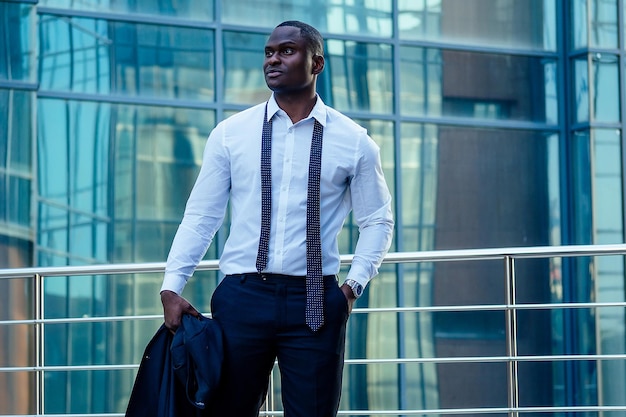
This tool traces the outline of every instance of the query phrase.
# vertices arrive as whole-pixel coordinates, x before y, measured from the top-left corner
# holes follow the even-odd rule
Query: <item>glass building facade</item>
[[[393,195],[396,229],[392,252],[472,248],[624,243],[624,131],[626,119],[626,0],[39,0],[0,0],[0,268],[164,261],[200,164],[206,137],[219,120],[270,97],[261,70],[264,43],[272,28],[283,20],[300,19],[317,27],[326,39],[326,67],[317,84],[321,99],[364,125],[381,148],[383,167]],[[342,409],[424,409],[507,406],[501,378],[505,365],[473,363],[380,364],[347,366]],[[425,358],[506,355],[503,312],[466,310],[409,314],[385,313],[353,316],[348,326],[347,359],[413,356]],[[358,308],[504,304],[500,265],[487,261],[479,263],[385,265],[357,304]],[[624,308],[553,310],[520,311],[520,353],[528,355],[626,353]],[[624,259],[611,256],[599,262],[589,258],[532,260],[520,267],[517,292],[521,303],[625,301]],[[521,404],[525,406],[625,405],[626,363],[566,362],[525,363],[520,369]],[[162,276],[60,277],[45,280],[46,318],[161,314],[158,292]],[[52,324],[46,328],[46,361],[49,366],[139,362],[146,343],[160,323],[155,322]],[[133,380],[133,370],[113,372],[57,372],[46,374],[46,414],[123,412]],[[28,393],[33,378],[21,373],[0,373],[0,415],[33,413]],[[0,329],[0,366],[30,366],[34,356],[24,345],[32,330],[20,325]],[[0,321],[31,317],[30,285],[0,280]],[[203,272],[188,285],[184,295],[200,309],[208,312],[211,293],[220,278],[216,272]],[[353,253],[359,228],[349,218],[340,237],[341,253]],[[205,258],[218,259],[228,228],[228,218]]]

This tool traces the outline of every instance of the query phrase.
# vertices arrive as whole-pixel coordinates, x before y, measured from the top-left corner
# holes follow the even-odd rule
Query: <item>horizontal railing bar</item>
[[[453,306],[398,307],[354,308],[350,314],[393,313],[432,312],[445,312],[519,310],[541,310],[570,309],[600,308],[619,307],[626,308],[626,302],[583,302],[577,303],[511,304],[490,304]],[[101,322],[147,320],[159,320],[163,317],[160,313],[153,315],[127,316],[80,317],[70,318],[36,319],[0,320],[0,326],[5,325],[40,324],[65,324],[81,322]],[[201,313],[207,317],[211,317],[211,313]]]
[[[0,320],[0,326],[5,325],[40,324],[67,324],[81,322],[111,322],[115,321],[120,322],[124,321],[147,320],[163,320],[163,315],[159,315],[126,316],[91,317],[62,318],[48,319],[31,319],[9,320]]]
[[[86,265],[78,266],[48,267],[18,268],[0,270],[0,279],[28,278],[38,274],[45,277],[72,276],[87,275],[112,275],[142,273],[164,273],[166,262],[156,262],[154,263],[137,263],[115,264]],[[205,260],[200,262],[196,270],[201,271],[217,271],[219,268],[219,260]]]
[[[522,247],[425,251],[388,253],[382,263],[397,263],[476,260],[491,260],[502,259],[506,256],[516,258],[539,258],[610,255],[626,255],[626,244],[613,244],[609,245],[578,245]],[[44,276],[104,275],[111,274],[148,273],[162,273],[165,268],[165,262],[156,262],[154,263],[136,263],[72,266],[50,267],[18,268],[0,270],[0,279],[15,278],[26,278],[38,274]],[[217,271],[219,267],[219,260],[202,260],[197,267],[197,271]],[[350,265],[354,255],[341,255],[341,265]]]
[[[343,362],[347,365],[397,364],[412,364],[433,363],[437,364],[454,363],[491,363],[514,362],[551,362],[574,361],[595,361],[626,360],[626,354],[598,354],[594,355],[588,354],[573,355],[548,355],[494,356],[460,357],[416,358],[391,358],[369,359],[347,359]],[[31,372],[43,371],[50,372],[98,371],[103,370],[118,370],[135,369],[140,366],[137,364],[121,364],[119,365],[80,365],[36,366],[12,367],[0,367],[0,373]]]
[[[586,256],[615,255],[626,255],[626,244],[607,244],[605,245],[574,245],[552,246],[516,247],[504,248],[492,248],[449,250],[441,250],[410,252],[399,252],[389,253],[384,259],[383,263],[403,263],[410,262],[443,261],[486,260],[493,260],[502,259],[506,256],[518,259],[531,258],[569,257]]]
[[[361,416],[384,415],[421,415],[430,414],[443,415],[466,414],[482,414],[511,413],[515,412],[524,413],[542,413],[571,412],[575,413],[580,412],[600,412],[604,411],[609,412],[626,411],[626,406],[577,406],[565,407],[562,406],[558,407],[536,407],[498,408],[472,408],[444,409],[378,410],[340,410],[337,415],[356,415]],[[53,417],[123,417],[125,413],[97,413],[81,414],[76,413],[72,414],[44,414],[42,415]],[[258,416],[281,416],[285,413],[281,411],[270,412],[266,411],[261,411]],[[29,415],[22,414],[18,415],[4,415],[1,417],[38,417],[39,415]]]
[[[139,365],[137,364],[119,364],[117,365],[80,365],[36,366],[10,367],[0,367],[0,373],[19,372],[35,372],[40,371],[53,372],[84,371],[116,370],[138,369]],[[0,414],[3,417],[5,416]]]
[[[598,308],[621,307],[626,308],[626,302],[582,302],[577,303],[511,304],[485,304],[481,305],[445,306],[405,307],[354,308],[350,314],[393,313],[432,312],[447,312],[517,310],[545,310]],[[63,324],[93,322],[111,322],[115,321],[119,322],[141,320],[159,320],[163,317],[160,313],[153,315],[127,316],[80,317],[70,318],[36,319],[0,320],[0,325],[47,324]],[[201,313],[207,317],[211,317],[211,313]]]
[[[386,312],[398,313],[413,312],[434,312],[443,311],[447,312],[470,311],[525,310],[573,309],[617,307],[622,307],[626,308],[626,302],[583,302],[575,303],[553,303],[531,304],[483,304],[455,306],[454,305],[442,306],[406,307],[385,307],[357,308],[353,309],[351,314],[356,313],[364,314]]]
[[[432,409],[410,410],[352,410],[340,411],[337,415],[360,415],[364,416],[379,415],[417,415],[436,414],[440,415],[457,414],[474,414],[519,413],[572,412],[607,411],[626,411],[626,405],[624,406],[582,406],[560,407],[527,407],[505,408],[471,408],[449,409]],[[282,412],[277,413],[266,413],[265,416],[283,416]]]

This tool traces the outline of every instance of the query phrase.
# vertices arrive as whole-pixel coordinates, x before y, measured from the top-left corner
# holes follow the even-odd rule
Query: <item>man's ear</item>
[[[324,68],[325,62],[324,57],[321,55],[313,55],[312,59],[313,59],[312,73],[316,75],[322,72]]]

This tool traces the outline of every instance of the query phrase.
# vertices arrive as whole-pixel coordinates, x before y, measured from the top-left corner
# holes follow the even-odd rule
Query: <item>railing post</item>
[[[505,300],[507,308],[505,312],[506,318],[506,353],[511,358],[507,363],[507,383],[508,405],[511,410],[508,416],[515,417],[519,416],[519,389],[518,372],[517,349],[517,331],[516,310],[515,306],[516,302],[515,290],[516,286],[515,279],[515,259],[508,255],[504,257],[505,265]]]
[[[44,415],[44,326],[44,280],[43,276],[39,274],[34,274],[35,308],[35,330],[34,335],[35,349],[35,397],[36,395],[35,411],[36,415]]]

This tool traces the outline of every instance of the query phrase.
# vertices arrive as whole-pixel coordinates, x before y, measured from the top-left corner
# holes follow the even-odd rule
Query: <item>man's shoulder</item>
[[[327,117],[328,127],[333,130],[337,129],[350,135],[367,135],[367,131],[365,127],[362,126],[348,116],[337,110],[331,107],[326,106],[327,112]]]

